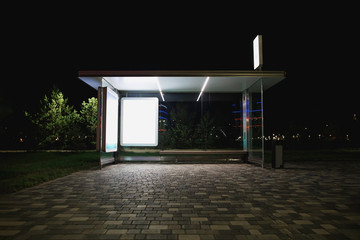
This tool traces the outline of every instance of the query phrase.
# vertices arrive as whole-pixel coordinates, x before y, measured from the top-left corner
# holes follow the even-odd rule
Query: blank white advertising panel
[[[159,102],[158,98],[150,97],[122,97],[121,100],[121,119],[120,138],[120,142],[121,146],[158,146],[158,106]]]

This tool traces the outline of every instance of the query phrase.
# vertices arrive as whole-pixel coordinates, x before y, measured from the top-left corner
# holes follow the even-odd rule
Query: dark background
[[[139,4],[135,6],[96,6],[80,5],[76,8],[71,5],[32,5],[10,6],[4,9],[2,36],[2,67],[3,71],[0,104],[2,117],[15,113],[37,110],[40,100],[55,84],[76,108],[90,97],[96,96],[96,91],[78,79],[78,70],[164,70],[168,69],[175,70],[206,70],[221,69],[252,70],[252,41],[258,33],[263,35],[264,70],[278,70],[286,72],[286,79],[266,92],[264,101],[266,132],[282,131],[292,122],[303,126],[316,128],[324,124],[333,123],[339,126],[346,125],[355,115],[360,116],[358,93],[358,73],[359,35],[355,19],[354,6],[346,5],[274,5],[251,6],[235,5],[223,5],[199,6],[172,4],[158,6]]]

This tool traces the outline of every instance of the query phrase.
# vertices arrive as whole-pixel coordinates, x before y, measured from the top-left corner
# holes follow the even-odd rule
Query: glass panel
[[[134,147],[141,148],[146,152],[157,151],[161,149],[226,149],[249,150],[249,158],[254,159],[263,160],[264,149],[263,126],[263,97],[262,80],[260,79],[248,89],[242,93],[204,93],[197,102],[198,93],[168,93],[164,94],[165,101],[163,101],[159,93],[133,92],[119,92],[119,100],[123,97],[156,97],[159,99],[158,126],[158,146],[150,147]],[[101,152],[100,157],[102,162],[110,159],[114,159],[117,155],[108,154]],[[124,151],[133,150],[129,147],[119,147],[118,156]],[[109,83],[103,80],[102,87],[112,87]]]
[[[159,154],[159,150],[166,150],[185,149],[190,150],[222,149],[243,150],[243,102],[241,93],[203,93],[198,102],[197,100],[199,93],[165,93],[164,96],[165,101],[163,101],[159,93],[119,92],[120,98],[125,97],[156,97],[159,99],[158,120],[158,146],[149,146],[145,147],[135,146],[119,146],[118,159],[122,160],[130,156],[130,159],[150,157],[160,159]],[[225,159],[226,156],[217,155],[211,156],[208,157],[213,159],[221,157]],[[244,156],[240,155],[235,155],[230,158],[239,158]],[[102,158],[106,159],[108,157],[103,154]]]
[[[196,100],[198,94],[188,94],[185,98],[184,94],[165,94],[165,102],[161,101],[159,105],[159,144],[158,148],[163,149],[236,149],[243,150],[242,123],[242,107],[241,94],[216,94],[204,93],[198,103]]]
[[[249,129],[248,133],[249,133],[248,137],[249,141],[248,143],[249,155],[250,158],[259,160],[263,161],[264,142],[263,141],[263,96],[262,81],[261,79],[258,81],[248,89],[249,96],[248,117],[248,125]]]

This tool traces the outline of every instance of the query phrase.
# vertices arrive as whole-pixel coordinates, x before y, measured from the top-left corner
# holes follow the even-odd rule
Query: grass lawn
[[[8,193],[13,192],[64,176],[82,170],[97,168],[99,163],[99,152],[25,152],[23,153],[0,153],[0,193]],[[284,165],[288,162],[315,161],[360,161],[360,148],[355,149],[330,149],[308,150],[294,150],[284,149]],[[159,153],[153,152],[142,152],[138,153],[123,153],[127,156],[158,156]],[[265,150],[265,162],[271,163],[271,150]]]
[[[285,148],[283,154],[284,163],[288,162],[305,161],[360,161],[360,148],[348,149],[323,149],[301,150],[289,150]],[[271,150],[265,150],[265,162],[271,163],[272,159],[272,154]]]
[[[0,193],[6,193],[13,192],[45,182],[57,178],[62,177],[74,172],[93,168],[98,166],[99,162],[99,152],[24,152],[22,153],[0,153]]]

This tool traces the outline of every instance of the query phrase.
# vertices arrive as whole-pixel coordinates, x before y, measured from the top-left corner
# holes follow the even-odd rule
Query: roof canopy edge
[[[132,70],[126,71],[79,71],[79,77],[103,77],[126,76],[166,76],[170,77],[183,76],[230,76],[267,77],[275,76],[278,77],[285,77],[286,73],[283,71],[249,71],[227,70]]]

